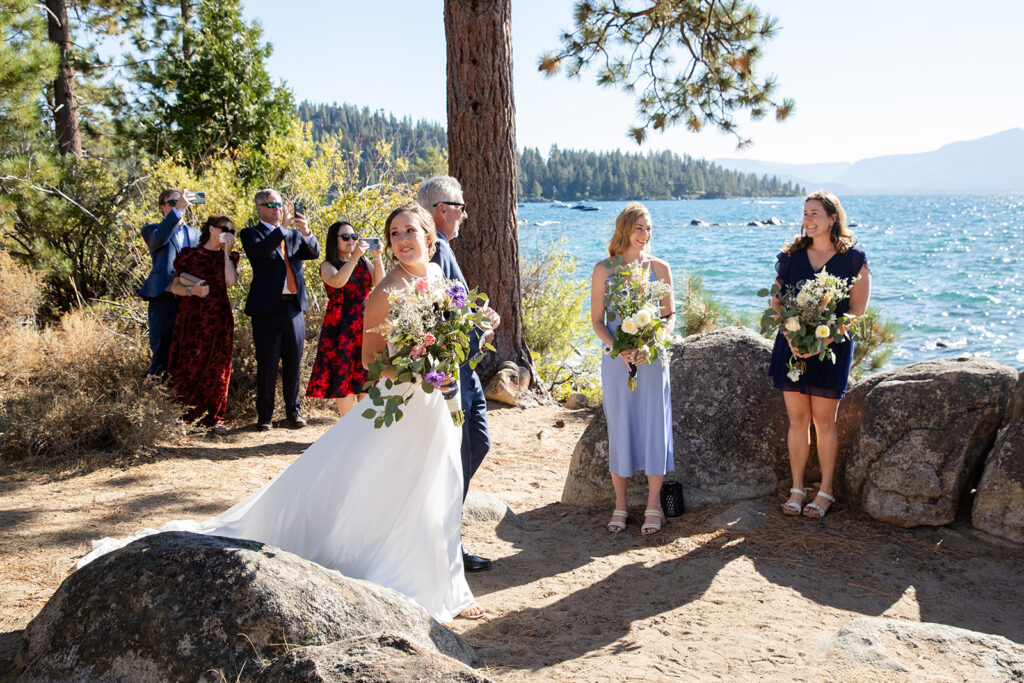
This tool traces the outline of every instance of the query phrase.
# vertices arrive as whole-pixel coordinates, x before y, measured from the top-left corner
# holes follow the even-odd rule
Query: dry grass
[[[17,264],[7,252],[0,251],[0,292],[4,292],[0,299],[0,329],[5,329],[33,324],[37,307],[41,299],[41,278],[38,273]]]

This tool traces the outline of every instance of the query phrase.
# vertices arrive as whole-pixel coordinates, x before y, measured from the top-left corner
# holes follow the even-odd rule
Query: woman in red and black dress
[[[236,285],[239,254],[233,251],[235,227],[226,216],[211,215],[202,228],[199,247],[184,248],[175,259],[172,292],[182,298],[172,334],[168,367],[171,388],[179,400],[190,407],[183,417],[188,421],[201,419],[202,423],[212,427],[215,434],[222,435],[227,432],[223,424],[231,368],[233,341],[233,315],[226,287]]]
[[[310,397],[335,399],[340,415],[344,416],[365,394],[361,391],[368,377],[361,360],[364,308],[369,292],[383,279],[384,271],[380,248],[372,251],[373,263],[362,256],[369,250],[369,243],[361,240],[351,224],[346,221],[338,221],[330,226],[327,234],[325,260],[321,265],[320,274],[329,295],[317,352],[306,394]]]

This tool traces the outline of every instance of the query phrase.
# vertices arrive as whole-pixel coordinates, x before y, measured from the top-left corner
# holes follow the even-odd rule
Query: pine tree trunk
[[[446,0],[444,13],[447,50],[447,97],[449,172],[462,183],[469,217],[451,246],[470,286],[487,293],[502,322],[493,343],[498,353],[487,355],[477,369],[485,383],[494,375],[503,360],[529,368],[536,379],[525,338],[522,311],[517,222],[517,168],[513,92],[511,31],[511,0]]]
[[[78,105],[75,90],[75,74],[70,60],[71,40],[65,0],[46,0],[48,23],[48,40],[58,46],[60,54],[58,73],[53,83],[53,99],[52,104],[56,136],[59,152],[64,155],[72,154],[78,159],[82,159],[82,149]]]
[[[182,53],[184,61],[191,61],[194,52],[193,43],[191,37],[190,24],[193,14],[192,0],[180,0],[180,5],[182,29]]]

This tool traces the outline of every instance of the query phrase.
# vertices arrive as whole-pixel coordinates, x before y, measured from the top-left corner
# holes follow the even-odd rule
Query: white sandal
[[[798,494],[802,496],[801,502],[788,501],[782,505],[782,513],[789,516],[797,516],[801,515],[803,508],[803,502],[806,498],[806,492],[804,489],[794,488],[790,488],[790,494]]]
[[[653,509],[649,509],[645,510],[645,517],[658,517],[658,522],[646,522],[641,526],[641,535],[651,535],[660,531],[664,520],[664,515],[661,510]]]
[[[626,523],[628,519],[628,511],[617,509],[613,511],[611,520],[607,525],[607,530],[612,533],[620,533],[626,529]],[[615,519],[617,517],[621,517],[621,521]]]
[[[815,503],[813,502],[804,506],[803,516],[814,519],[822,519],[835,501],[835,497],[827,493],[820,491],[818,491],[815,498],[820,497],[830,502],[829,504],[823,508]],[[817,514],[807,514],[809,510],[814,510]]]

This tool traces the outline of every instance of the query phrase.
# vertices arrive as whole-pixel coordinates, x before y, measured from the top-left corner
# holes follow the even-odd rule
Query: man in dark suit
[[[303,215],[294,215],[290,206],[285,206],[278,191],[267,189],[256,193],[255,200],[259,224],[241,230],[240,238],[253,272],[252,282],[246,301],[245,312],[251,319],[257,366],[257,428],[266,432],[273,428],[274,396],[279,363],[282,370],[282,389],[288,422],[293,429],[307,425],[299,406],[299,379],[305,332],[304,313],[308,307],[302,261],[319,258],[320,248]]]
[[[434,176],[423,181],[419,186],[417,199],[419,204],[433,216],[438,236],[435,254],[431,260],[440,266],[446,278],[460,280],[464,286],[469,287],[449,245],[449,241],[458,236],[462,223],[468,216],[461,186],[457,180],[450,176]],[[486,411],[486,401],[479,375],[465,363],[460,369],[460,392],[465,421],[463,425],[462,448],[462,462],[464,485],[464,500],[468,490],[470,480],[481,464],[489,449],[490,443]],[[462,549],[465,571],[479,571],[490,569],[493,563],[489,560],[469,553]],[[483,340],[490,341],[500,320],[496,312],[488,308],[483,311],[491,320],[491,330]],[[481,335],[472,335],[470,356],[478,351]]]
[[[153,377],[163,379],[166,375],[171,337],[178,308],[178,299],[171,291],[171,284],[175,275],[173,267],[174,260],[183,248],[199,246],[200,232],[184,223],[184,216],[190,204],[182,192],[176,189],[166,189],[159,195],[158,208],[163,216],[162,222],[146,225],[140,231],[150,251],[153,263],[151,271],[138,294],[148,302],[149,341],[152,356],[148,374]]]

